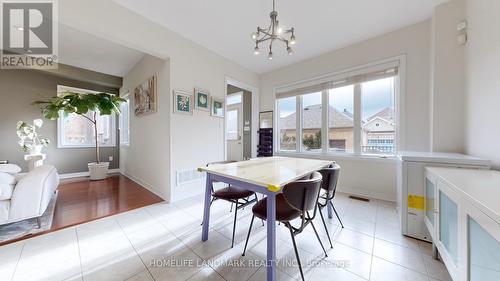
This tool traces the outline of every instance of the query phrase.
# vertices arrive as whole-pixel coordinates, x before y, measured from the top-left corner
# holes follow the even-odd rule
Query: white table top
[[[492,170],[466,169],[449,168],[427,167],[428,171],[439,177],[449,185],[453,187],[467,199],[498,223],[500,223],[500,206],[499,202],[500,194],[500,172]]]
[[[279,157],[276,156],[272,157],[260,158],[244,161],[219,165],[212,165],[208,167],[200,167],[198,170],[233,179],[249,183],[266,187],[270,190],[277,192],[285,185],[306,175],[334,163],[334,161],[316,160],[299,158]]]

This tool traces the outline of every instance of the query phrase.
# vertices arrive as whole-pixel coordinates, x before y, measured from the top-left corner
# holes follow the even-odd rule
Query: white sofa
[[[59,179],[57,171],[55,167],[48,165],[43,165],[36,168],[20,178],[15,185],[10,188],[6,185],[2,185],[2,189],[0,193],[0,225],[19,221],[32,218],[38,218],[42,216],[59,184]]]

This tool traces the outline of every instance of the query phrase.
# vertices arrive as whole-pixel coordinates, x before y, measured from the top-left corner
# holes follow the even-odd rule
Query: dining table
[[[267,199],[267,255],[265,264],[267,268],[267,281],[276,281],[276,268],[277,264],[276,255],[276,196],[281,192],[283,187],[289,183],[300,179],[312,173],[328,166],[334,163],[334,161],[313,159],[273,156],[271,157],[265,157],[230,163],[213,165],[197,168],[201,172],[206,172],[206,183],[204,201],[204,207],[202,231],[202,241],[207,241],[209,238],[209,231],[211,199],[213,183],[220,182],[249,190],[265,195]],[[331,213],[329,209],[329,218]]]

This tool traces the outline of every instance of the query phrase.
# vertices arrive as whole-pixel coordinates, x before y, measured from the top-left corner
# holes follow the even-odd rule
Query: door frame
[[[253,158],[257,156],[257,136],[258,126],[259,104],[259,90],[258,88],[242,82],[238,80],[226,75],[225,77],[224,92],[225,93],[224,100],[224,112],[226,112],[227,106],[227,85],[232,85],[247,91],[251,92],[252,98],[252,107],[251,130],[251,143],[252,141],[251,150],[251,157]],[[224,144],[224,159],[227,160],[227,148],[226,121],[226,115],[224,115],[223,146]]]
[[[238,139],[234,140],[227,139],[227,141],[228,150],[231,142],[239,142],[241,143],[236,145],[240,145],[241,155],[239,155],[238,159],[244,159],[244,128],[243,130],[244,125],[243,110],[244,110],[243,105],[243,101],[242,103],[226,106],[226,109],[225,114],[227,115],[229,111],[236,111],[237,113],[237,125]],[[226,127],[227,125],[227,118],[226,120]],[[226,137],[227,138],[227,134]]]

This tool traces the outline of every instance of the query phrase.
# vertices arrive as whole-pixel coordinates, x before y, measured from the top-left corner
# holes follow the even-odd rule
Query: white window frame
[[[69,144],[65,142],[64,121],[64,111],[59,112],[60,116],[57,120],[57,148],[91,148],[95,147],[95,143],[87,144]],[[110,115],[111,129],[111,142],[106,144],[99,144],[99,147],[116,147],[116,117],[115,113]],[[99,92],[86,89],[71,87],[62,85],[58,85],[58,93],[66,90],[75,92],[88,93],[99,93]]]
[[[347,152],[329,151],[327,138],[328,134],[323,133],[327,131],[328,121],[328,114],[327,107],[322,107],[322,153],[302,151],[302,95],[296,95],[297,125],[297,147],[296,151],[281,151],[280,146],[280,135],[278,130],[274,130],[274,139],[275,155],[320,158],[320,159],[334,157],[342,158],[395,159],[398,152],[405,149],[405,134],[404,127],[405,117],[400,105],[404,105],[406,92],[406,55],[401,55],[341,71],[277,87],[274,90],[274,106],[275,112],[278,112],[278,100],[277,93],[280,93],[323,83],[330,81],[337,81],[361,74],[365,74],[382,70],[387,69],[387,65],[397,65],[399,74],[395,76],[394,88],[395,131],[394,154],[389,155],[367,154],[363,154],[361,150],[361,116],[362,90],[360,84],[354,84],[354,134],[353,138],[354,144],[354,152]],[[328,104],[328,90],[323,90],[322,104]],[[275,118],[274,127],[279,129],[279,118]]]
[[[121,104],[126,104],[128,108],[127,114],[125,114],[122,110],[119,120],[120,143],[120,146],[130,146],[130,96],[129,92],[128,92],[121,96],[121,97],[126,100],[126,102]],[[125,122],[125,116],[126,118],[127,122]],[[123,136],[127,136],[126,138]]]

